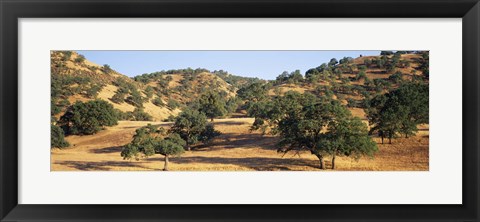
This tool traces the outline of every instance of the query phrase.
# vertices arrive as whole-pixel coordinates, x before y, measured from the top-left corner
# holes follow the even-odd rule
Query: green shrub
[[[101,130],[105,126],[112,126],[117,124],[117,118],[116,113],[112,105],[105,101],[101,100],[95,100],[87,102],[82,102],[78,101],[74,104],[68,108],[64,115],[61,117],[59,122],[61,127],[69,134],[82,135],[89,135],[94,134]]]
[[[64,131],[59,127],[55,125],[51,124],[51,148],[61,148],[68,147],[69,145],[69,144],[64,138]]]
[[[175,118],[175,122],[171,129],[171,132],[176,133],[180,135],[182,139],[186,141],[186,149],[189,150],[192,145],[194,145],[200,141],[204,143],[208,143],[213,137],[219,133],[215,131],[213,125],[207,124],[207,118],[205,114],[196,110],[187,109],[182,112]]]
[[[157,106],[161,107],[165,106],[165,104],[162,100],[161,98],[157,97],[156,98],[152,100],[152,103]]]
[[[174,122],[176,117],[174,115],[170,115],[168,118],[164,119],[164,122]]]
[[[132,112],[127,112],[126,115],[128,120],[135,121],[152,121],[153,119],[153,117],[149,114],[145,112],[144,111],[142,108],[134,108],[136,109]]]
[[[83,63],[85,61],[85,57],[84,56],[79,54],[77,57],[78,58],[75,58],[74,62],[77,63]]]
[[[173,110],[179,107],[180,105],[181,104],[176,101],[177,100],[169,99],[167,103],[167,105],[169,108],[169,109]]]
[[[143,98],[138,90],[131,90],[131,95],[126,98],[125,101],[126,102],[138,108],[143,108]]]

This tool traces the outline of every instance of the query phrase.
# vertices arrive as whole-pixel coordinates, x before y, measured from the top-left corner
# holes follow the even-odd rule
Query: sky
[[[269,80],[274,79],[284,71],[292,72],[298,69],[304,74],[308,69],[317,67],[323,63],[328,63],[332,57],[338,60],[344,57],[350,57],[355,58],[361,55],[379,55],[380,51],[157,51],[121,51],[91,50],[89,51],[76,51],[85,56],[87,60],[101,65],[108,64],[113,69],[130,77],[146,73],[150,73],[163,70],[191,68],[205,68],[211,71],[218,70],[223,70],[235,75],[250,77],[256,77]]]

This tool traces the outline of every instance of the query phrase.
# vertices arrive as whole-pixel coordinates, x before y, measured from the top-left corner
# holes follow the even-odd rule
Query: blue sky
[[[212,71],[221,69],[235,75],[251,77],[257,77],[263,79],[274,79],[284,71],[291,72],[298,69],[304,74],[307,70],[328,62],[332,58],[340,59],[344,57],[351,57],[355,58],[361,55],[379,55],[381,51],[108,51],[104,50],[98,51],[76,51],[82,54],[89,60],[100,65],[108,64],[117,71],[131,77],[145,73],[150,73],[163,70],[189,68],[205,68]]]

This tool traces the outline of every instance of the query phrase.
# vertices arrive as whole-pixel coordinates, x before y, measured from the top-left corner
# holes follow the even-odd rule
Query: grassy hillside
[[[193,99],[207,90],[214,90],[220,92],[227,97],[235,96],[237,86],[242,84],[236,82],[235,86],[226,82],[216,74],[211,73],[207,70],[199,69],[172,70],[140,75],[134,78],[130,78],[116,71],[107,65],[102,66],[91,62],[75,52],[69,51],[55,51],[51,53],[52,114],[57,117],[61,116],[67,107],[77,101],[83,102],[98,99],[104,100],[110,103],[117,109],[123,113],[145,112],[153,118],[149,120],[160,121],[172,115],[178,114],[182,108]]]
[[[140,75],[130,78],[116,71],[107,65],[99,65],[89,61],[81,55],[71,51],[54,51],[51,55],[52,87],[52,114],[57,117],[61,115],[67,106],[77,101],[87,101],[95,99],[104,100],[112,104],[115,108],[124,113],[146,112],[152,118],[148,120],[160,121],[177,114],[195,98],[207,91],[212,90],[219,92],[226,98],[235,97],[238,89],[259,82],[266,85],[269,96],[282,95],[289,91],[308,92],[318,95],[330,94],[353,110],[357,108],[362,108],[362,102],[377,94],[385,93],[397,87],[401,82],[410,81],[428,81],[428,56],[428,52],[410,52],[384,53],[378,56],[365,56],[357,58],[343,58],[338,61],[333,59],[303,73],[297,71],[289,73],[285,72],[279,75],[276,80],[270,81],[233,75],[223,70],[210,71],[205,69],[186,69],[162,71]]]
[[[289,91],[294,91],[302,93],[308,92],[319,96],[328,95],[348,106],[355,113],[360,117],[364,117],[363,113],[358,109],[365,108],[364,103],[376,95],[385,93],[397,88],[403,83],[412,82],[424,82],[428,83],[428,52],[400,52],[394,53],[384,52],[385,55],[373,56],[366,56],[355,58],[346,57],[338,61],[333,58],[330,62],[321,64],[320,66],[309,69],[304,75],[298,71],[289,73],[285,72],[278,76],[276,80],[270,81],[267,85],[269,96],[283,95]]]
[[[383,51],[377,56],[343,57],[319,62],[318,66],[310,68],[306,72],[296,71],[279,73],[275,80],[264,80],[233,75],[224,70],[184,69],[161,71],[139,75],[131,78],[120,73],[108,65],[94,64],[76,52],[66,51],[51,52],[51,81],[52,115],[51,126],[51,170],[149,170],[170,169],[183,171],[196,170],[234,171],[253,170],[316,170],[320,169],[345,170],[429,170],[429,51]]]

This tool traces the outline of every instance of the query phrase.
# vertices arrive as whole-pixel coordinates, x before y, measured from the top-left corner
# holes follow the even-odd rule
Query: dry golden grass
[[[278,88],[280,95],[284,95],[286,93],[290,91],[293,91],[301,93],[305,93],[305,91],[310,91],[313,89],[309,86],[301,86],[293,84],[281,84],[281,85],[274,87],[277,88]],[[275,93],[275,89],[271,89],[268,91],[268,95],[272,96],[276,95]]]
[[[97,96],[97,98],[108,102],[113,105],[113,107],[120,110],[124,112],[130,112],[135,110],[135,106],[132,105],[125,102],[119,104],[115,103],[110,100],[115,94],[118,88],[118,87],[108,84],[102,88]],[[174,115],[178,114],[179,110],[170,110],[166,107],[161,107],[154,105],[149,99],[147,102],[143,103],[144,111],[152,116],[154,121],[161,121],[165,119],[171,115]],[[69,102],[73,103],[77,101],[85,102],[93,99],[86,98],[80,95],[74,95],[69,98]]]
[[[298,154],[290,153],[283,156],[277,153],[275,148],[276,138],[271,136],[263,136],[257,132],[250,133],[249,128],[253,121],[253,118],[232,118],[214,120],[215,128],[223,133],[220,137],[216,138],[210,146],[198,146],[192,151],[187,151],[180,157],[171,158],[170,171],[273,171],[286,170],[303,171],[301,170],[314,171],[318,170],[318,159],[306,151]],[[122,121],[116,126],[108,128],[95,135],[87,136],[70,136],[66,138],[73,146],[65,149],[55,149],[51,151],[51,171],[130,171],[159,170],[163,169],[163,156],[158,155],[140,160],[123,160],[120,154],[121,146],[130,142],[136,129],[149,123],[161,125],[168,128],[171,123],[157,122],[140,122]],[[422,126],[417,136],[407,139],[401,138],[393,140],[393,144],[378,144],[379,150],[374,159],[362,158],[357,161],[351,158],[337,157],[336,163],[338,171],[355,171],[359,170],[372,171],[424,171],[429,169],[429,151],[428,126]],[[329,168],[330,164],[327,158],[326,164]],[[374,139],[379,142],[378,138]]]
[[[107,85],[103,87],[97,96],[97,98],[101,99],[108,102],[114,106],[114,108],[118,109],[124,112],[134,111],[135,107],[127,103],[122,103],[118,104],[111,101],[110,98],[112,98],[115,94],[118,89],[119,88],[113,85]]]

